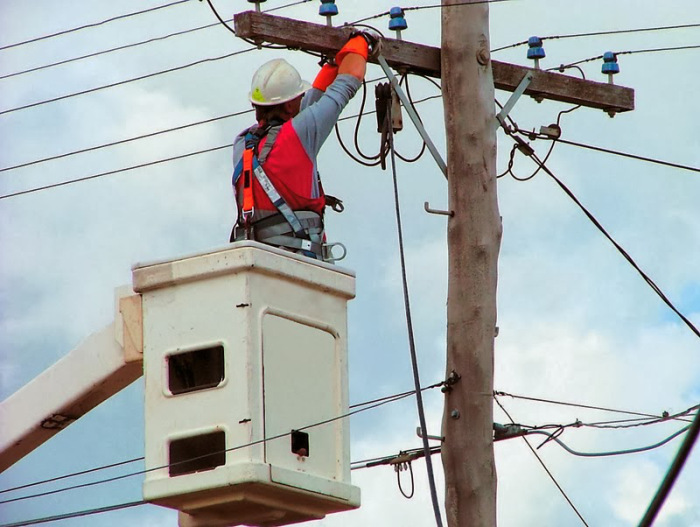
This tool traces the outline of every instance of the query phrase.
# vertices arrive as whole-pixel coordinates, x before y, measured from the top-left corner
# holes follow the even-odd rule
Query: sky
[[[495,388],[509,394],[654,414],[680,412],[700,403],[700,343],[546,173],[522,183],[506,175],[497,183],[504,230],[499,266],[497,339],[495,345]],[[130,282],[133,263],[181,256],[226,244],[235,213],[230,189],[231,151],[227,149],[0,200],[0,399],[5,399],[113,319],[113,289]],[[0,80],[0,169],[249,109],[249,79],[259,64],[274,57],[285,57],[310,81],[317,70],[316,59],[299,51],[257,50],[18,111],[7,110],[251,48],[220,26]],[[357,297],[348,304],[350,401],[356,403],[412,389],[390,172],[353,164],[331,135],[318,160],[326,191],[345,200],[345,212],[327,217],[327,236],[349,247],[342,266],[357,272]],[[546,163],[694,324],[700,326],[700,176],[693,172],[558,144]],[[616,83],[635,89],[636,110],[611,118],[600,110],[582,108],[560,118],[565,139],[700,168],[698,49],[620,55]],[[398,165],[409,283],[421,379],[424,386],[444,379],[447,250],[445,217],[426,214],[422,203],[447,208],[446,181],[427,153],[417,163]],[[575,457],[550,441],[537,452],[587,524],[617,527],[637,525],[681,443],[678,439],[649,452],[601,458]],[[0,475],[0,490],[143,455],[143,382],[139,379]],[[700,23],[696,0],[619,0],[615,1],[515,0],[490,7],[491,49],[532,37]],[[237,133],[253,122],[248,114],[0,173],[1,195],[229,144]],[[192,1],[44,40],[0,50],[0,76],[213,23],[215,19],[205,2]],[[498,481],[498,520],[501,527],[583,524],[521,439],[494,444]],[[424,461],[416,461],[414,499],[402,498],[391,467],[353,470],[353,483],[362,488],[362,508],[307,524],[328,527],[367,525],[434,525]],[[5,0],[0,4],[0,47],[160,5],[168,2]],[[351,418],[351,457],[355,462],[421,446],[415,402],[410,398]],[[673,30],[545,40],[545,68],[614,52],[700,44],[700,27]],[[141,475],[111,483],[0,505],[0,523],[14,522],[141,500]],[[607,452],[653,445],[683,427],[684,423],[669,422],[627,429],[569,428],[559,438],[579,452]],[[700,453],[696,446],[655,524],[661,527],[700,526]],[[501,396],[499,400],[517,423],[536,425],[604,422],[630,416]],[[148,505],[59,522],[67,526],[173,526],[177,516],[172,510]],[[522,97],[511,114],[522,129],[551,124],[568,105]],[[406,40],[440,46],[440,9],[407,12]],[[416,106],[439,150],[446,151],[442,101],[436,98]],[[385,12],[394,4],[384,0],[339,2],[338,24]],[[439,435],[443,401],[438,389],[424,394],[430,434]],[[320,23],[317,1],[282,9],[274,14]],[[410,157],[421,145],[405,115],[406,128],[395,137],[398,152]],[[372,115],[362,123],[360,143],[366,153],[379,150]],[[525,46],[493,53],[496,60],[527,65]],[[214,0],[224,19],[251,7],[246,1]],[[409,79],[414,100],[440,93],[422,78]],[[513,140],[498,133],[498,172],[505,170]],[[587,78],[605,83],[600,60],[580,64]],[[513,170],[520,179],[532,174],[534,165],[518,154]],[[142,469],[141,463],[98,473],[100,479]],[[342,139],[352,142],[353,119],[340,124]],[[441,458],[434,456],[440,496],[443,492]],[[531,145],[542,158],[550,144],[536,139]],[[360,96],[355,97],[343,115],[357,114]],[[387,32],[388,16],[368,21]],[[509,419],[496,405],[493,419],[504,424]],[[381,78],[381,69],[370,65],[367,79]],[[0,500],[23,496],[24,492],[0,493]],[[289,2],[270,0],[264,8],[280,7]],[[90,482],[93,476],[68,480],[73,484]],[[403,7],[431,4],[414,0]],[[510,95],[496,91],[502,104]]]

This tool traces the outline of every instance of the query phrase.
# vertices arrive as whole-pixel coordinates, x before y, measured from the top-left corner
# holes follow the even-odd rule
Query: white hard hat
[[[249,98],[253,104],[261,106],[270,106],[283,103],[294,99],[311,88],[310,83],[302,80],[296,69],[283,59],[274,59],[261,66],[253,76]]]

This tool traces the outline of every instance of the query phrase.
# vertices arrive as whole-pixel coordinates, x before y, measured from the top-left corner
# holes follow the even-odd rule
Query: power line
[[[54,188],[103,177],[163,163],[219,150],[234,146],[229,144],[197,151],[141,164],[105,172],[46,185],[6,194],[0,196],[0,200],[33,193]],[[441,96],[430,96],[414,102],[417,104],[440,97]],[[356,118],[357,114],[338,119],[341,121]],[[376,113],[373,111],[365,113],[368,114]],[[249,113],[247,111],[240,114]]]
[[[686,45],[684,46],[679,46],[633,50],[613,52],[614,56],[625,55],[638,54],[687,50],[696,49],[700,49],[700,45]],[[562,64],[558,67],[550,68],[547,71],[557,70],[561,72],[569,68],[580,64],[602,59],[604,55],[598,55],[596,56],[566,64]]]
[[[515,0],[478,0],[480,1],[454,3],[449,5],[437,4],[426,5],[422,6],[406,7],[403,8],[404,11],[409,11],[430,9],[439,8],[448,8],[464,6],[472,6],[482,4],[493,4],[512,1]],[[346,23],[346,25],[352,25],[374,19],[389,15],[390,11],[385,11],[380,13],[357,20],[351,23]]]
[[[214,452],[161,466],[150,468],[90,482],[75,485],[0,501],[0,505],[15,502],[41,497],[112,482],[140,475],[190,462],[224,452],[232,452],[289,436],[291,432],[287,432],[229,448],[218,452]],[[301,431],[316,427],[347,418],[362,412],[404,399],[414,394],[436,388],[444,385],[446,381],[441,381],[425,387],[389,396],[376,400],[356,404],[354,409],[340,415],[295,429],[297,431]],[[92,472],[103,469],[99,467],[89,471]],[[72,475],[68,475],[56,479],[63,479]],[[25,488],[33,485],[24,485]]]
[[[700,337],[700,331],[673,303],[660,288],[639,266],[636,262],[626,251],[607,231],[595,217],[578,199],[573,193],[537,156],[533,151],[531,157],[557,184],[582,211],[596,227],[613,245],[659,297],[685,324],[699,339]]]
[[[98,22],[85,25],[30,39],[17,43],[5,45],[0,47],[0,51],[21,46],[27,44],[40,41],[90,28],[97,27],[114,21],[152,12],[162,9],[185,3],[189,0],[177,0],[177,1],[159,6],[114,17]]]
[[[109,147],[116,146],[143,139],[150,138],[160,135],[193,127],[214,122],[225,119],[240,116],[255,112],[251,109],[236,112],[190,123],[171,128],[156,131],[141,135],[114,141],[98,145],[56,155],[2,168],[0,168],[0,173],[68,157],[79,154],[90,152]]]
[[[138,501],[92,509],[63,514],[11,523],[4,524],[0,524],[0,527],[20,527],[40,524],[68,519],[81,517],[120,510],[148,504],[148,502],[141,500],[143,501]]]
[[[61,65],[64,65],[73,62],[95,57],[114,52],[132,48],[177,36],[195,32],[204,29],[217,26],[218,22],[186,30],[180,31],[138,42],[124,45],[64,60],[32,68],[0,76],[0,80],[42,70]]]
[[[647,446],[616,451],[596,452],[583,452],[577,451],[567,446],[566,444],[553,434],[540,430],[528,430],[525,435],[540,434],[547,436],[549,441],[554,441],[566,451],[574,456],[585,457],[606,457],[631,454],[643,452],[658,448],[666,444],[680,435],[688,431],[691,426],[686,426],[660,441],[654,444]]]
[[[1,490],[0,489],[0,494],[11,492],[58,481],[70,478],[88,474],[103,470],[109,469],[144,460],[144,456],[127,460],[80,471],[67,474],[60,476],[34,482]]]
[[[48,64],[8,74],[0,75],[0,80],[38,71],[78,61],[132,48],[159,41],[165,40],[172,37],[179,36],[218,26],[219,22],[212,23],[200,26],[141,41],[112,48]],[[312,0],[301,0],[291,3],[262,11],[265,12],[270,12],[283,9],[311,1]],[[231,23],[232,18],[226,21]]]
[[[605,407],[575,403],[560,401],[549,399],[526,396],[513,394],[501,391],[495,391],[493,395],[500,396],[506,396],[512,398],[558,405],[603,411],[631,415],[654,418],[664,417],[658,415],[633,411],[627,410],[623,410]]]
[[[80,182],[86,181],[133,170],[172,161],[186,158],[201,154],[208,153],[232,147],[233,143],[223,145],[202,150],[195,151],[180,155],[149,162],[128,167],[100,173],[61,182],[55,183],[2,195],[0,195],[0,200],[27,194]]]
[[[229,118],[241,116],[246,114],[253,113],[255,109],[251,109],[235,112],[174,127],[127,138],[68,152],[5,167],[0,169],[0,173],[22,168],[79,154],[90,152],[109,147],[120,145],[139,140],[153,137],[167,133],[176,131],[180,131],[188,128],[210,123]],[[374,82],[381,79],[373,79],[366,82]]]
[[[700,27],[700,23],[693,23],[691,24],[686,24],[640,28],[615,30],[601,31],[578,33],[540,37],[541,40],[546,40],[565,39],[608,35],[625,34],[641,32],[648,32],[680,29]],[[513,44],[507,45],[491,50],[491,53],[521,46],[527,44],[529,40],[525,40]]]
[[[656,516],[660,510],[690,454],[700,432],[700,411],[698,411],[687,435],[662,482],[638,527],[647,527],[651,526]]]
[[[124,85],[129,83],[146,79],[181,70],[205,63],[217,61],[235,56],[255,50],[255,47],[253,47],[217,57],[208,58],[172,68],[152,73],[129,79],[69,94],[8,109],[0,111],[0,115],[3,115],[18,111],[27,109],[90,93],[92,93],[109,88]]]
[[[437,527],[442,527],[442,520],[438,500],[427,435],[428,435],[425,415],[420,387],[420,380],[418,363],[413,329],[404,250],[403,233],[401,217],[394,141],[393,126],[391,120],[391,98],[389,98],[383,125],[387,138],[390,155],[395,206],[395,210],[400,260],[404,304],[411,362],[415,387],[417,407],[426,462],[432,504]]]
[[[561,486],[532,446],[525,436],[521,437],[541,465],[554,484],[584,525],[588,527],[587,523],[581,514]],[[494,398],[495,401],[511,422],[511,423],[516,424],[509,413],[497,398]]]
[[[695,172],[700,173],[700,168],[652,158],[635,154],[617,151],[597,146],[585,144],[558,138],[555,142],[592,150],[624,157],[648,162],[652,163]]]

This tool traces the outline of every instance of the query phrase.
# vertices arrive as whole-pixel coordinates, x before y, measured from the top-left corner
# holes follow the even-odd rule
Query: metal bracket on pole
[[[434,440],[444,442],[445,438],[444,436],[437,436],[427,435],[425,436],[427,439]],[[416,431],[417,435],[419,438],[423,438],[423,436],[422,431],[420,427],[416,427]]]
[[[534,73],[531,71],[526,74],[513,93],[501,111],[496,116],[496,121],[494,125],[496,129],[499,125],[505,128],[506,126],[505,120],[508,115],[519,99],[521,97],[532,81],[534,77]]]
[[[395,91],[399,97],[403,105],[406,109],[412,121],[422,138],[431,154],[434,158],[446,178],[447,178],[447,166],[445,162],[427,133],[420,120],[412,104],[400,86],[397,80],[383,56],[379,55],[377,59],[384,72],[390,81]]]

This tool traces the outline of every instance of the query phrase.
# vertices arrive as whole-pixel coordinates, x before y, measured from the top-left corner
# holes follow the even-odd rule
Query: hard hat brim
[[[308,82],[302,79],[300,89],[293,95],[285,98],[279,97],[265,102],[261,102],[254,99],[250,91],[248,95],[249,99],[253,105],[258,106],[272,106],[284,103],[290,101],[307,92],[313,86]]]

